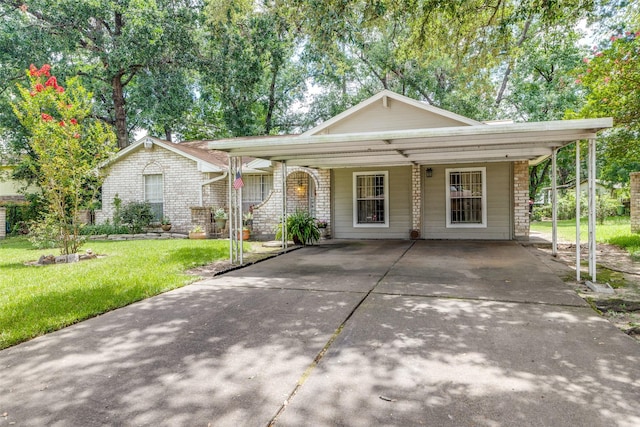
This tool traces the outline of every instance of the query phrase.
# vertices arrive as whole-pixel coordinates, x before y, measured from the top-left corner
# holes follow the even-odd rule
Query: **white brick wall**
[[[330,171],[296,167],[287,167],[287,213],[293,213],[296,208],[307,209],[308,207],[306,196],[298,194],[296,187],[299,181],[307,182],[309,176],[315,185],[316,197],[316,204],[315,217],[328,221],[328,232],[331,233],[330,186]],[[264,238],[271,237],[274,233],[274,229],[281,219],[282,207],[282,182],[281,163],[275,163],[273,177],[273,189],[270,195],[260,204],[254,207],[253,235],[258,238]],[[311,191],[308,187],[305,191]]]
[[[421,167],[418,165],[412,165],[412,230],[421,230],[422,216],[422,200],[421,177]]]
[[[631,172],[630,175],[630,205],[631,213],[630,211],[631,232],[636,233],[640,232],[640,172]]]
[[[6,208],[4,207],[0,207],[0,239],[2,239],[6,237]]]
[[[513,162],[514,198],[514,230],[515,238],[519,240],[528,240],[530,228],[529,201],[529,169],[528,162],[525,161]]]
[[[199,172],[196,162],[158,146],[154,144],[152,149],[140,148],[109,166],[102,190],[102,210],[96,213],[96,223],[103,223],[107,220],[112,221],[113,217],[113,201],[116,193],[124,203],[144,200],[144,182],[143,173],[162,173],[164,182],[164,215],[170,217],[172,224],[172,232],[188,232],[191,227],[191,214],[190,207],[199,206],[200,202],[199,194],[202,189],[201,183],[219,175]],[[227,187],[226,179],[204,187],[203,194],[203,204],[213,208],[226,206]]]

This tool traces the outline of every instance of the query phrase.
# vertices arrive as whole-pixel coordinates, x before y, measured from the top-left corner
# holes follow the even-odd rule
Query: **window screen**
[[[386,224],[385,199],[385,188],[386,174],[363,174],[355,176],[356,208],[356,224]]]
[[[163,178],[162,174],[144,175],[145,183],[145,201],[149,203],[154,215],[154,220],[159,221],[163,218]]]
[[[483,170],[470,170],[468,171],[455,171],[449,172],[450,220],[450,224],[483,224]]]

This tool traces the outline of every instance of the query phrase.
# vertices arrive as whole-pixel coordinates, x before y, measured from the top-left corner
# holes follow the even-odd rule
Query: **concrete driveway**
[[[273,423],[284,426],[374,426],[442,425],[459,426],[640,426],[640,345],[597,315],[527,249],[513,242],[339,241],[306,248],[144,301],[0,352],[0,426],[186,425],[193,426],[263,426]]]

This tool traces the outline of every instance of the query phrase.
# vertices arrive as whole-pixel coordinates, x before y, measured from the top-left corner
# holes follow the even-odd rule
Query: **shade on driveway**
[[[550,425],[631,426],[640,424],[640,346],[596,314],[526,249],[512,242],[371,241],[367,242],[341,242],[306,248],[147,300],[0,352],[0,425],[34,425],[266,425],[274,420],[276,425],[441,425],[462,426]]]

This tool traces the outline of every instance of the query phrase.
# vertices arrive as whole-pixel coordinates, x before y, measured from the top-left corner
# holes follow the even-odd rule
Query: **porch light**
[[[426,176],[427,178],[431,178],[433,175],[433,169],[431,168],[427,168],[426,171]]]

